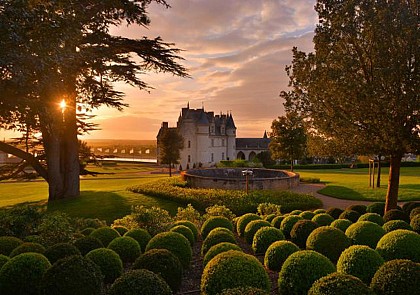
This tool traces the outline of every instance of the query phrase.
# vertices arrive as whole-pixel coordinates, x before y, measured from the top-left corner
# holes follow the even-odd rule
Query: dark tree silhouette
[[[176,128],[165,128],[159,140],[160,154],[160,163],[169,165],[169,175],[172,176],[172,165],[177,163],[180,158],[180,152],[184,147],[184,140]]]

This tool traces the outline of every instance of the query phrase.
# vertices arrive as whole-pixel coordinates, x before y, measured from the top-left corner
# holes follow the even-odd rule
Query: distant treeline
[[[353,164],[314,164],[298,165],[294,165],[294,169],[298,170],[302,170],[309,169],[307,170],[320,169],[332,169],[353,168],[368,168],[370,164],[366,163],[355,163]],[[420,167],[420,162],[402,162],[400,167]],[[276,169],[290,169],[290,165],[274,165],[269,167],[269,168]],[[381,162],[381,166],[384,167],[389,167],[391,163],[383,161],[385,162]]]

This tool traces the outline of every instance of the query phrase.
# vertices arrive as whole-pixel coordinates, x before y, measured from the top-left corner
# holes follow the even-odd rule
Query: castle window
[[[213,133],[215,132],[215,127],[212,125],[210,128],[210,132]]]
[[[191,161],[191,157],[192,156],[188,155],[188,163],[192,162]]]
[[[188,141],[188,148],[191,148],[191,141]]]
[[[211,139],[211,146],[214,147],[214,139]]]
[[[221,127],[221,134],[224,134],[225,133],[225,129],[222,125]]]
[[[222,139],[222,146],[225,146],[225,141],[226,140]]]
[[[225,155],[226,154],[222,153],[222,160],[225,160]]]
[[[215,154],[211,153],[211,162],[214,162],[214,155]]]

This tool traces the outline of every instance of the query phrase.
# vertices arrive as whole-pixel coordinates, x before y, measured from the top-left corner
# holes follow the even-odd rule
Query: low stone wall
[[[190,187],[199,188],[207,188],[228,189],[243,190],[246,186],[246,181],[245,176],[242,175],[242,170],[246,170],[245,168],[215,168],[211,169],[199,169],[189,170],[183,174],[184,179],[187,181]],[[248,184],[250,190],[289,189],[299,185],[299,174],[281,170],[253,168],[248,168],[248,170],[252,170],[254,176],[249,176]]]

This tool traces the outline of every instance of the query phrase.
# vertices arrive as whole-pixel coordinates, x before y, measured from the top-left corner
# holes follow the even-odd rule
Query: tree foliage
[[[391,165],[387,197],[387,209],[395,208],[397,204],[399,177],[399,169],[402,155],[407,152],[418,150],[420,143],[420,49],[419,1],[363,0],[318,0],[315,6],[319,19],[314,38],[315,52],[307,54],[294,47],[292,64],[286,68],[290,81],[291,91],[282,93],[288,109],[301,111],[309,118],[313,128],[326,138],[333,138],[344,142],[355,153],[390,155]]]
[[[180,152],[184,147],[184,139],[176,128],[165,128],[159,140],[160,154],[160,163],[169,165],[169,169],[170,177],[172,174],[172,164],[176,164],[180,158]]]

